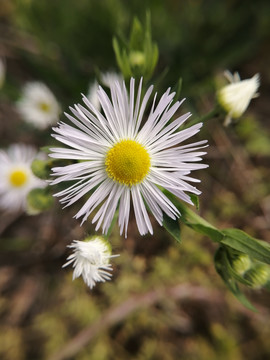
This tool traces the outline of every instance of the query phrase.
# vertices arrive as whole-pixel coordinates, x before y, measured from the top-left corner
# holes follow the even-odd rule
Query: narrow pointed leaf
[[[173,236],[176,241],[180,243],[181,241],[181,234],[179,220],[170,218],[167,214],[164,214],[163,221],[163,225],[166,230]]]

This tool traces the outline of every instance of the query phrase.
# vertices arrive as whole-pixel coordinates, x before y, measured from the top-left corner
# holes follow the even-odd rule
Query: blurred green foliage
[[[29,73],[47,82],[64,95],[78,98],[81,91],[85,91],[90,79],[94,76],[96,66],[103,71],[117,68],[112,46],[112,39],[116,34],[123,38],[129,33],[134,14],[144,23],[147,10],[151,10],[152,34],[154,41],[158,41],[160,60],[156,75],[169,66],[170,70],[166,77],[166,87],[176,83],[175,77],[182,76],[185,94],[196,97],[207,89],[213,91],[212,75],[215,71],[226,68],[233,68],[253,58],[255,52],[269,40],[270,28],[269,20],[270,4],[264,0],[244,2],[240,0],[221,1],[209,0],[167,1],[157,0],[141,1],[105,0],[101,1],[93,0],[57,0],[13,0],[14,8],[12,15],[14,23],[27,37],[33,47],[21,45],[20,56],[24,58]],[[26,49],[33,49],[31,55]]]

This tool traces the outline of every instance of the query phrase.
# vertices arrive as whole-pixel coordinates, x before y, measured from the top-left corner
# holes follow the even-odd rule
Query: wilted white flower
[[[110,88],[111,84],[117,82],[122,83],[123,81],[124,80],[122,75],[118,73],[108,71],[110,72],[101,73],[101,80],[102,84],[109,88]]]
[[[27,195],[33,188],[45,186],[45,182],[35,177],[31,170],[31,163],[37,155],[36,151],[32,146],[21,144],[13,144],[5,151],[0,149],[0,208],[11,211],[26,210],[26,199]]]
[[[73,263],[74,272],[73,273],[73,280],[81,276],[86,284],[92,289],[97,282],[104,282],[107,280],[111,280],[111,275],[112,267],[109,263],[109,259],[119,255],[111,255],[111,247],[108,241],[101,237],[96,236],[94,237],[85,239],[85,241],[81,241],[75,240],[68,247],[74,249],[74,252],[67,258],[67,262],[62,266],[65,267]]]
[[[56,194],[67,207],[88,194],[88,198],[85,203],[75,216],[77,218],[83,216],[83,223],[94,210],[98,208],[92,222],[97,222],[96,231],[101,225],[104,233],[108,231],[116,210],[119,204],[119,215],[118,220],[121,235],[124,229],[126,236],[129,219],[130,203],[132,202],[139,231],[142,235],[153,231],[146,205],[160,224],[163,224],[163,213],[174,219],[180,215],[178,210],[162,191],[160,187],[166,189],[184,201],[193,204],[185,191],[196,194],[201,193],[187,182],[200,182],[188,176],[191,171],[207,167],[207,165],[197,163],[206,152],[197,151],[206,145],[206,141],[200,141],[192,144],[178,145],[200,131],[202,123],[197,124],[189,128],[179,131],[179,127],[190,117],[189,113],[170,121],[182,103],[178,101],[172,104],[175,93],[170,93],[170,88],[165,92],[157,104],[155,95],[151,110],[145,123],[143,123],[144,112],[153,89],[153,85],[148,89],[145,95],[141,100],[142,84],[142,79],[139,84],[137,96],[135,98],[135,80],[131,78],[129,95],[124,83],[115,82],[111,84],[111,101],[101,86],[98,91],[98,96],[104,115],[95,108],[84,95],[83,100],[86,108],[79,104],[70,109],[75,117],[66,114],[74,126],[60,122],[58,127],[54,128],[54,137],[70,148],[52,148],[51,157],[61,159],[78,160],[77,163],[52,169],[55,179],[51,184],[56,184],[67,181],[73,181],[70,186]]]
[[[6,67],[4,62],[5,61],[0,58],[0,88],[2,87],[5,79]]]
[[[257,91],[260,85],[259,74],[254,75],[251,79],[241,80],[239,75],[236,71],[233,76],[228,70],[224,74],[230,83],[230,84],[223,87],[218,91],[217,96],[218,101],[227,113],[227,116],[225,121],[225,125],[228,125],[231,121],[232,118],[239,118],[245,111],[250,103],[251,99],[256,98],[258,95]]]
[[[35,127],[40,129],[44,129],[56,123],[59,119],[60,107],[55,97],[49,88],[44,84],[40,82],[30,82],[25,85],[23,89],[22,98],[18,101],[17,105],[17,109],[24,121],[31,124]]]

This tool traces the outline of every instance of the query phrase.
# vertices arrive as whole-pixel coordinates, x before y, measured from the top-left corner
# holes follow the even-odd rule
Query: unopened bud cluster
[[[255,289],[259,289],[265,286],[270,278],[270,274],[268,265],[257,263],[253,263],[249,256],[246,254],[240,254],[232,260],[232,267],[235,272],[240,275],[251,284],[249,286]]]

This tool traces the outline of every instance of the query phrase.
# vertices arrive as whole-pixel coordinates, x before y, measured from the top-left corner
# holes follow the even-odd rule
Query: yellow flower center
[[[16,170],[12,172],[11,173],[9,177],[10,183],[15,187],[20,187],[24,185],[27,181],[28,176],[25,171],[21,170]]]
[[[114,145],[108,152],[105,160],[106,170],[109,177],[118,182],[127,186],[131,186],[140,182],[144,179],[148,172],[150,167],[150,157],[146,149],[140,144],[133,140],[122,140]]]
[[[40,102],[38,105],[41,111],[46,112],[46,113],[50,111],[50,105],[48,103],[44,102]]]

